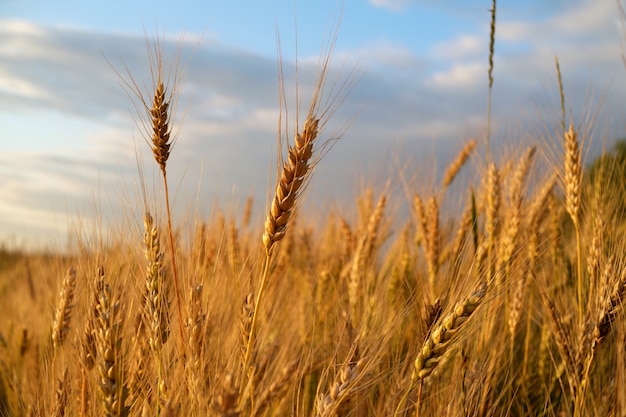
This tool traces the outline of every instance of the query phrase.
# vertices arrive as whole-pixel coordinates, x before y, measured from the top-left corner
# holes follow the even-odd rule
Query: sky
[[[339,104],[322,132],[323,140],[341,137],[318,164],[307,194],[307,206],[325,208],[352,203],[364,183],[380,185],[390,178],[421,176],[436,181],[442,169],[471,137],[483,144],[486,130],[490,0],[352,0],[178,1],[131,1],[87,2],[75,0],[0,0],[0,244],[25,248],[60,248],[76,233],[89,234],[141,215],[140,166],[154,201],[159,201],[159,177],[143,135],[143,114],[137,112],[138,99],[126,85],[133,79],[148,98],[151,93],[149,46],[158,40],[167,68],[178,61],[181,76],[173,126],[177,138],[167,167],[178,219],[209,219],[217,207],[239,212],[245,198],[253,196],[260,221],[274,180],[280,107],[278,68],[281,61],[287,106],[282,119],[289,123],[285,131],[292,137],[297,118],[302,124],[304,111],[296,112],[296,96],[306,110],[320,55],[336,33],[328,85],[349,85],[347,89],[325,97],[327,105]],[[559,140],[550,130],[561,121],[554,57],[559,57],[568,111],[575,126],[588,127],[587,114],[594,113],[593,141],[605,143],[626,135],[623,101],[626,91],[626,71],[623,63],[626,20],[620,12],[620,0],[510,0],[498,2],[492,106],[492,146],[497,150]]]

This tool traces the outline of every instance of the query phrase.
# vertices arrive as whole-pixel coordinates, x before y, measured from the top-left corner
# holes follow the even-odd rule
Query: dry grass
[[[198,219],[188,236],[171,221],[165,166],[172,151],[172,109],[179,78],[164,76],[160,54],[154,63],[154,91],[143,95],[130,83],[142,103],[148,141],[163,180],[164,204],[151,207],[143,189],[142,218],[124,226],[133,233],[121,235],[108,246],[84,241],[80,251],[64,257],[0,253],[0,417],[73,416],[372,416],[376,415],[471,416],[626,416],[625,328],[623,304],[626,291],[625,224],[607,196],[618,192],[601,175],[587,191],[579,137],[574,128],[553,132],[563,146],[563,159],[545,172],[538,159],[545,144],[540,143],[498,160],[475,155],[476,141],[469,141],[443,175],[441,185],[428,184],[433,193],[424,194],[424,184],[402,184],[410,201],[401,201],[391,179],[381,191],[369,186],[351,207],[337,208],[317,223],[299,210],[316,164],[328,149],[323,128],[346,90],[324,101],[330,46],[303,122],[292,132],[280,132],[281,159],[264,224],[252,224],[254,202],[248,198],[243,213],[219,212],[210,220]],[[478,166],[477,177],[467,185],[466,206],[457,217],[445,208],[456,177],[465,164]],[[559,177],[563,188],[554,187]]]

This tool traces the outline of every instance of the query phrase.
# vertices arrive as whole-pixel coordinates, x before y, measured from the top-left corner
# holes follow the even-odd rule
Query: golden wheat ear
[[[186,67],[180,65],[181,57],[181,48],[179,43],[169,66],[165,66],[164,51],[164,46],[158,35],[152,42],[146,35],[146,46],[152,81],[151,90],[146,91],[136,81],[127,67],[125,77],[118,73],[130,96],[134,96],[134,104],[145,141],[150,147],[155,161],[161,172],[164,194],[164,201],[167,217],[167,231],[166,235],[169,243],[171,262],[171,273],[174,283],[174,289],[177,307],[181,351],[186,349],[177,261],[168,182],[167,175],[167,166],[173,146],[178,136],[178,130],[173,130],[172,122],[175,118],[176,106],[185,73]]]
[[[76,271],[74,267],[70,267],[67,272],[66,276],[63,281],[59,297],[59,302],[57,307],[53,324],[52,341],[55,350],[60,348],[65,340],[70,328],[69,324],[74,306],[74,302],[73,304],[76,285]]]
[[[353,73],[342,83],[335,82],[326,92],[327,79],[337,34],[335,29],[321,56],[309,108],[302,129],[298,128],[298,119],[292,144],[285,138],[289,135],[283,130],[283,117],[286,100],[281,66],[279,66],[281,113],[278,132],[279,154],[276,184],[268,213],[266,217],[262,240],[266,253],[264,266],[249,325],[249,335],[243,361],[244,369],[248,369],[256,341],[257,323],[276,244],[285,237],[301,199],[302,194],[309,182],[315,166],[328,149],[329,145],[338,139],[341,134],[320,142],[319,136],[328,119],[332,116],[354,85],[355,78]],[[283,155],[283,139],[287,142],[286,160]],[[252,398],[255,387],[251,386],[250,390]],[[299,107],[295,110],[299,117]],[[300,101],[296,96],[296,104]]]

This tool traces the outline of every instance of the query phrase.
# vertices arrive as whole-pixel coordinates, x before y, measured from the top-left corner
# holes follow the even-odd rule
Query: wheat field
[[[220,211],[209,219],[197,218],[188,234],[173,221],[167,165],[175,138],[172,114],[182,79],[170,76],[156,43],[151,54],[153,89],[147,94],[128,78],[127,87],[136,99],[158,176],[145,179],[140,191],[140,218],[122,220],[112,239],[84,239],[71,254],[59,255],[0,250],[0,416],[555,416],[626,416],[626,329],[622,304],[626,291],[625,229],[621,202],[623,164],[609,154],[593,167],[585,166],[583,151],[593,139],[590,120],[577,120],[564,111],[550,135],[552,139],[513,150],[501,157],[490,151],[489,137],[469,140],[441,177],[429,184],[404,183],[400,194],[392,186],[364,188],[352,206],[332,209],[320,220],[306,215],[306,189],[320,159],[332,149],[323,128],[354,85],[354,73],[330,90],[326,76],[334,45],[332,38],[321,60],[316,86],[307,106],[281,135],[284,139],[268,205],[250,199],[238,209]],[[463,171],[476,171],[468,186],[454,188]],[[449,196],[464,203],[459,213],[445,209]],[[495,0],[490,41],[491,75],[495,27]],[[145,185],[150,181],[161,185],[153,197]],[[396,208],[404,203],[411,208],[405,216]],[[254,224],[255,212],[263,213],[264,222]],[[562,103],[567,100],[560,84]]]

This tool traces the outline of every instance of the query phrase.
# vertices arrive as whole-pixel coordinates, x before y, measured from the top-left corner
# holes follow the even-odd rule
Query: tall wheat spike
[[[265,222],[264,232],[262,238],[266,254],[264,267],[256,297],[250,328],[250,335],[243,362],[245,367],[249,366],[251,355],[256,342],[257,324],[267,282],[275,244],[284,238],[303,192],[311,177],[316,162],[323,156],[325,148],[338,137],[320,143],[318,138],[321,129],[336,110],[355,79],[351,77],[342,84],[334,84],[327,97],[325,90],[327,77],[337,34],[335,30],[334,35],[327,44],[320,61],[308,112],[301,130],[296,126],[293,144],[287,144],[287,159],[284,160],[280,151],[277,181],[273,198]],[[281,109],[286,100],[284,89],[282,71],[282,67],[279,67]],[[282,127],[282,111],[278,136],[281,149],[283,136]],[[254,386],[250,392],[254,394]]]
[[[151,67],[152,87],[149,98],[131,76],[129,81],[124,81],[129,90],[133,92],[140,104],[136,109],[142,117],[145,137],[152,151],[155,160],[162,174],[165,204],[168,224],[167,233],[170,248],[172,276],[174,281],[174,285],[177,307],[181,346],[185,350],[184,335],[184,329],[178,272],[176,260],[176,248],[174,238],[167,173],[167,164],[176,135],[172,130],[171,122],[175,111],[175,106],[183,73],[179,68],[180,53],[179,49],[167,74],[164,68],[164,63],[162,46],[157,39],[151,46],[148,42],[147,48]]]

